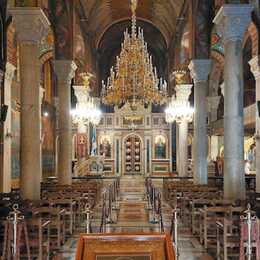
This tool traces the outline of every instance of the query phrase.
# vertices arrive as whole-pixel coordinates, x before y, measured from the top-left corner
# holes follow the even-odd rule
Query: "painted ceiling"
[[[98,46],[99,42],[102,38],[103,35],[110,26],[124,20],[128,20],[131,16],[130,5],[130,0],[79,0],[81,6],[83,10],[85,19],[84,21],[88,28],[88,32],[93,36],[96,48]],[[167,45],[171,42],[175,29],[176,22],[181,10],[183,4],[185,0],[138,0],[137,19],[146,21],[152,24],[161,32],[165,39]]]

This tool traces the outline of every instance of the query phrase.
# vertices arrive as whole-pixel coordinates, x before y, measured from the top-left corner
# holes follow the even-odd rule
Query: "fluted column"
[[[251,67],[251,70],[254,75],[256,83],[256,113],[255,118],[256,116],[255,125],[255,130],[256,150],[256,192],[259,193],[260,193],[260,115],[259,117],[260,111],[260,107],[259,109],[257,103],[260,102],[260,56],[255,56],[249,63]]]
[[[57,78],[58,90],[59,104],[58,133],[59,138],[58,159],[58,180],[59,184],[66,185],[70,185],[72,181],[72,138],[71,111],[71,79],[75,76],[75,72],[77,67],[73,61],[69,60],[54,60],[54,67]]]
[[[25,199],[36,200],[40,199],[41,164],[40,140],[41,142],[40,123],[41,118],[40,109],[40,76],[41,68],[39,58],[39,44],[43,37],[47,35],[49,28],[49,24],[48,20],[43,12],[40,8],[24,8],[14,8],[10,9],[13,19],[17,35],[17,39],[19,44],[20,64],[21,92],[21,169],[20,182],[21,196]]]
[[[4,103],[8,106],[8,110],[6,120],[4,123],[3,142],[3,167],[0,172],[1,172],[0,183],[0,192],[4,192],[6,193],[11,191],[11,148],[12,140],[11,119],[11,113],[12,109],[11,98],[11,87],[15,70],[16,70],[16,67],[11,64],[12,63],[7,62],[6,67],[4,83]]]
[[[179,164],[178,169],[179,176],[184,177],[188,175],[188,124],[189,124],[188,120],[185,119],[177,123],[178,127],[178,160]],[[176,85],[176,101],[184,106],[188,106],[188,99],[191,93],[192,85],[190,84],[184,84],[180,85]]]
[[[207,132],[207,103],[206,99],[208,83],[208,77],[210,72],[211,66],[211,60],[196,59],[198,60],[192,60],[189,66],[194,83],[194,138],[194,152],[193,156],[194,162],[194,182],[198,184],[207,184],[208,180],[207,165],[208,141]]]
[[[243,78],[242,45],[244,34],[251,20],[251,16],[252,6],[244,4],[227,4],[220,9],[213,22],[217,25],[219,30],[222,35],[224,44],[225,54],[224,79],[225,84],[224,95],[224,150],[224,195],[225,199],[245,199],[245,184],[244,161],[244,136],[243,113],[243,92],[244,94]]]

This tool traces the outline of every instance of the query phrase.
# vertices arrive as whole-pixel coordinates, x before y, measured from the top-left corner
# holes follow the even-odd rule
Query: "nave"
[[[259,217],[259,204],[257,198],[252,198],[253,192],[247,189],[247,195],[251,204],[246,205],[243,201],[226,200],[223,196],[223,189],[216,179],[208,185],[196,185],[191,180],[174,177],[167,177],[163,178],[135,176],[109,177],[92,176],[74,180],[71,187],[58,184],[56,178],[49,178],[48,182],[42,183],[41,200],[37,201],[23,200],[16,191],[8,194],[1,194],[0,206],[1,214],[0,238],[1,243],[0,247],[2,259],[51,259],[55,260],[68,259],[86,259],[77,256],[82,249],[80,242],[83,237],[96,236],[104,239],[111,235],[118,235],[116,242],[123,241],[129,236],[136,236],[136,241],[146,241],[146,236],[153,236],[159,234],[169,234],[171,249],[174,253],[174,257],[165,259],[203,259],[207,260],[214,259],[259,259],[260,224]],[[120,248],[116,247],[110,253],[120,252]],[[153,251],[148,245],[145,249],[148,253]]]
[[[160,217],[156,214],[154,222],[154,216],[152,212],[151,206],[148,205],[147,196],[147,191],[144,177],[136,176],[138,177],[124,177],[120,178],[120,182],[118,196],[115,202],[116,206],[113,211],[112,216],[113,224],[107,224],[105,230],[106,233],[120,233],[125,234],[129,233],[144,234],[163,232],[172,232],[173,208],[169,203],[169,202],[162,197],[162,219],[163,231],[159,220]],[[178,231],[178,237],[179,259],[184,260],[188,259],[191,260],[195,259],[208,260],[215,259],[209,255],[200,243],[198,238],[193,235],[189,227],[181,222],[180,221]],[[78,229],[63,247],[58,255],[55,259],[74,259],[76,251],[76,245],[79,238],[79,231]],[[91,226],[93,230],[98,230],[100,226],[100,218],[102,214],[101,209],[102,202],[92,211]],[[156,190],[162,194],[163,180],[155,181]],[[86,225],[82,224],[80,231],[84,231]],[[110,182],[105,185],[109,186]]]
[[[130,255],[134,260],[191,259],[260,259],[260,46],[260,0],[30,0],[0,0],[0,251],[2,259],[83,259],[108,260],[128,257],[127,253],[134,254],[134,246],[139,249],[138,255]],[[111,256],[115,243],[117,256]]]

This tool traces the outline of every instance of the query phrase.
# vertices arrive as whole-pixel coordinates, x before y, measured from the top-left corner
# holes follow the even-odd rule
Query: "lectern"
[[[88,235],[82,234],[78,243],[76,258],[76,260],[175,260],[175,254],[171,238],[169,234],[92,234]]]

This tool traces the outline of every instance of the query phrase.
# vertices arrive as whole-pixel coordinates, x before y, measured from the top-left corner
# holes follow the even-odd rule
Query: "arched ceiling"
[[[102,39],[100,40],[97,53],[98,53],[98,61],[99,77],[100,81],[102,80],[106,80],[109,75],[111,66],[115,64],[116,60],[116,56],[120,54],[121,48],[121,44],[123,41],[124,32],[126,28],[131,29],[131,24],[130,20],[126,20],[117,23],[111,26],[103,35]],[[159,76],[168,79],[167,61],[168,63],[167,54],[167,45],[165,40],[163,36],[159,30],[155,26],[150,23],[141,20],[141,21],[137,20],[137,26],[142,28],[144,32],[144,38],[148,45],[148,52],[152,57],[153,61],[153,65],[156,66],[157,70]],[[101,82],[99,82],[99,89],[101,86]]]
[[[100,40],[107,29],[112,25],[120,21],[128,19],[131,17],[130,4],[130,0],[80,0],[80,4],[83,9],[86,25],[88,27],[88,31],[93,37],[94,42],[96,47],[98,46]],[[185,0],[138,0],[137,19],[147,21],[153,24],[163,34],[168,46],[175,31],[176,21],[180,13],[183,4]]]

